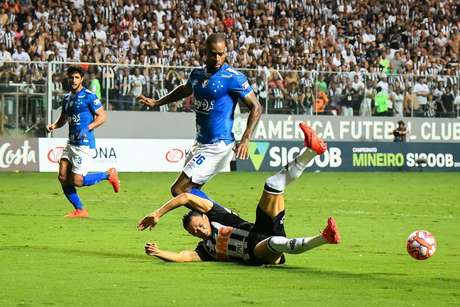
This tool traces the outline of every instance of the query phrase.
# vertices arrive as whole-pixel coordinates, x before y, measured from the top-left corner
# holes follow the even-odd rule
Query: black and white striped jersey
[[[228,209],[215,203],[213,208],[206,214],[211,222],[212,233],[211,238],[201,241],[198,245],[195,250],[203,261],[225,261],[246,262],[250,262],[252,253],[248,247],[253,247],[249,240],[253,224],[242,219],[237,215]]]

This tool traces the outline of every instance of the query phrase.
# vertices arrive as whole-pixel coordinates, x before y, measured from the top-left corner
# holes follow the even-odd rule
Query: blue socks
[[[74,186],[62,186],[63,190],[66,197],[73,206],[75,209],[79,209],[79,210],[83,209],[83,205],[78,195]]]
[[[189,192],[189,193],[197,196],[204,199],[210,200],[212,201],[203,191],[195,187],[193,187]]]
[[[216,202],[207,196],[202,190],[195,187],[193,187],[189,192],[189,193],[204,199],[206,199],[210,201],[215,205],[217,205],[221,207],[225,208],[225,207]]]
[[[98,173],[91,173],[84,176],[83,177],[83,186],[90,186],[99,183],[100,181],[108,179],[108,173],[106,172],[100,172]]]
[[[74,208],[79,210],[83,209],[83,205],[78,195],[74,186],[68,185],[62,187],[64,193],[66,197],[73,206]],[[99,183],[100,181],[108,179],[108,173],[106,172],[98,172],[100,173],[95,173],[87,174],[87,175],[83,177],[83,186],[90,186]]]

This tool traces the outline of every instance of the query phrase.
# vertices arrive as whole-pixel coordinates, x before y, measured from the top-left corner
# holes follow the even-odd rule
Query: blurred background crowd
[[[225,32],[228,38],[228,62],[248,76],[266,112],[286,114],[319,114],[353,116],[393,116],[458,117],[460,104],[460,69],[459,64],[460,42],[460,2],[453,0],[332,0],[273,1],[269,0],[203,0],[181,1],[146,0],[55,0],[43,1],[21,0],[0,0],[0,83],[3,87],[0,92],[17,91],[28,93],[46,93],[46,79],[50,71],[55,108],[59,105],[60,96],[65,90],[65,62],[99,63],[83,65],[88,72],[87,86],[105,100],[108,108],[114,110],[139,109],[134,98],[141,94],[158,98],[179,84],[186,81],[191,68],[202,65],[204,41],[211,32]],[[158,111],[192,111],[193,97],[171,106],[165,106]],[[9,61],[31,62],[29,64],[16,64]],[[37,102],[30,107],[37,108]]]

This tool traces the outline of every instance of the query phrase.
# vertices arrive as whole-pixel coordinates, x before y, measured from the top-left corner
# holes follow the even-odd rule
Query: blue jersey
[[[62,112],[68,117],[69,129],[69,143],[73,145],[88,146],[91,148],[95,148],[95,139],[93,131],[89,131],[84,139],[79,139],[78,135],[84,127],[88,127],[91,122],[93,122],[96,111],[103,107],[96,94],[83,87],[77,94],[70,93],[66,94],[63,99]]]
[[[253,91],[246,77],[241,73],[235,70],[225,63],[218,71],[211,75],[207,73],[205,68],[194,69],[191,73],[187,82],[192,87],[195,100],[193,107],[196,114],[196,125],[197,141],[203,144],[210,144],[222,140],[228,143],[234,142],[234,136],[232,132],[234,117],[234,110],[239,99],[244,97]]]

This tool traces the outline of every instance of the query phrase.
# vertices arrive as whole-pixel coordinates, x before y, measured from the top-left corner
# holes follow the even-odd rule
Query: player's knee
[[[78,187],[82,187],[84,183],[83,176],[79,175],[74,175],[73,177],[72,175],[71,181],[74,186]]]
[[[66,174],[59,174],[58,176],[58,180],[62,185],[63,183],[63,185],[67,183],[68,179],[68,178]]]

